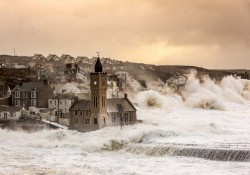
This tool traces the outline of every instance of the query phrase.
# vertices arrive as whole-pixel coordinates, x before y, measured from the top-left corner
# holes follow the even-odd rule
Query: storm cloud
[[[0,3],[0,20],[1,24],[0,29],[0,54],[11,54],[14,47],[18,55],[32,55],[36,53],[41,53],[45,55],[52,53],[60,55],[63,53],[70,54],[74,56],[83,55],[90,57],[94,56],[96,51],[101,51],[101,56],[124,60],[154,64],[170,64],[193,65],[211,68],[250,68],[249,60],[250,56],[250,0],[222,0],[218,1],[214,0],[174,0],[126,0],[122,1],[112,0],[45,0],[41,1],[33,0],[2,0]]]

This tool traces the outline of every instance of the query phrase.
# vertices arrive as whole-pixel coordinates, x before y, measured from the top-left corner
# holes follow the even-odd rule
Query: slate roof
[[[43,83],[45,82],[24,82],[21,84],[19,84],[15,86],[16,87],[12,89],[12,91],[16,91],[17,89],[18,87],[19,89],[19,91],[31,91],[35,88],[38,90],[43,88],[44,87],[48,85]]]
[[[124,111],[124,112],[135,111],[136,111],[136,109],[131,103],[128,99],[124,98],[110,98],[112,99],[107,99],[107,111],[108,113],[113,112],[119,112],[119,110],[118,106],[121,105]]]
[[[20,112],[23,108],[24,107],[10,106],[5,106],[1,105],[0,108],[0,112],[5,111],[12,112],[10,113],[16,112]]]
[[[107,113],[118,112],[120,112],[119,105],[120,107],[125,112],[129,112],[136,111],[136,109],[131,103],[128,99],[124,98],[110,98],[112,99],[107,99]],[[70,109],[71,110],[90,110],[90,100],[82,99],[84,100],[80,100],[74,103]]]
[[[80,100],[74,103],[70,109],[71,110],[89,110],[90,108],[90,100],[89,100],[84,99]]]
[[[75,95],[72,93],[68,93],[64,94],[57,94],[50,99],[57,99],[62,100],[63,99],[74,100],[75,99]]]

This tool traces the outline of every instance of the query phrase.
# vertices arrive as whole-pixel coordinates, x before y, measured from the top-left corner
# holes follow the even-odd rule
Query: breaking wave
[[[184,106],[194,108],[210,109],[221,110],[226,110],[225,102],[230,102],[242,104],[247,100],[250,100],[250,80],[243,80],[238,77],[231,76],[227,76],[223,78],[219,83],[213,80],[207,76],[203,76],[202,78],[198,79],[194,70],[187,76],[188,80],[185,87],[181,88],[180,93],[173,93],[167,85],[162,85],[161,89],[158,88],[157,91],[152,90],[140,92],[136,99],[139,103],[140,107],[157,108],[164,108],[170,111],[177,108],[181,108]],[[149,87],[155,87],[154,83],[153,81]]]

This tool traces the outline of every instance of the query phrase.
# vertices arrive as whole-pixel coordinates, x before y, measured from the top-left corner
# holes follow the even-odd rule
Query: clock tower
[[[103,72],[103,67],[98,54],[98,57],[95,66],[95,71],[91,73],[90,74],[90,81],[91,99],[90,106],[91,112],[92,124],[98,128],[96,129],[101,128],[107,126],[109,122],[107,112],[107,73],[105,72]]]

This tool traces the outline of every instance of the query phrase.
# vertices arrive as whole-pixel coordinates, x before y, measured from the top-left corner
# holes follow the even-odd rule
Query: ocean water
[[[250,81],[240,79],[230,76],[226,77],[220,82],[215,82],[205,76],[202,81],[195,78],[195,74],[190,74],[188,83],[185,88],[182,88],[180,93],[173,93],[170,88],[164,85],[158,86],[154,83],[150,86],[151,90],[136,93],[129,96],[136,104],[138,118],[143,120],[143,123],[131,126],[124,126],[122,130],[118,127],[108,127],[97,131],[86,133],[80,133],[75,131],[65,130],[45,130],[33,133],[27,133],[23,131],[14,131],[0,130],[0,174],[6,175],[11,174],[31,174],[38,175],[51,174],[55,175],[68,174],[131,174],[135,175],[156,174],[176,174],[185,175],[194,174],[201,175],[205,174],[250,175],[250,162],[234,162],[206,160],[201,158],[174,156],[170,154],[147,154],[147,148],[174,144],[183,145],[188,145],[193,144],[199,147],[214,147],[214,142],[228,142],[235,143],[239,142],[250,143]],[[145,150],[140,150],[142,145]]]

